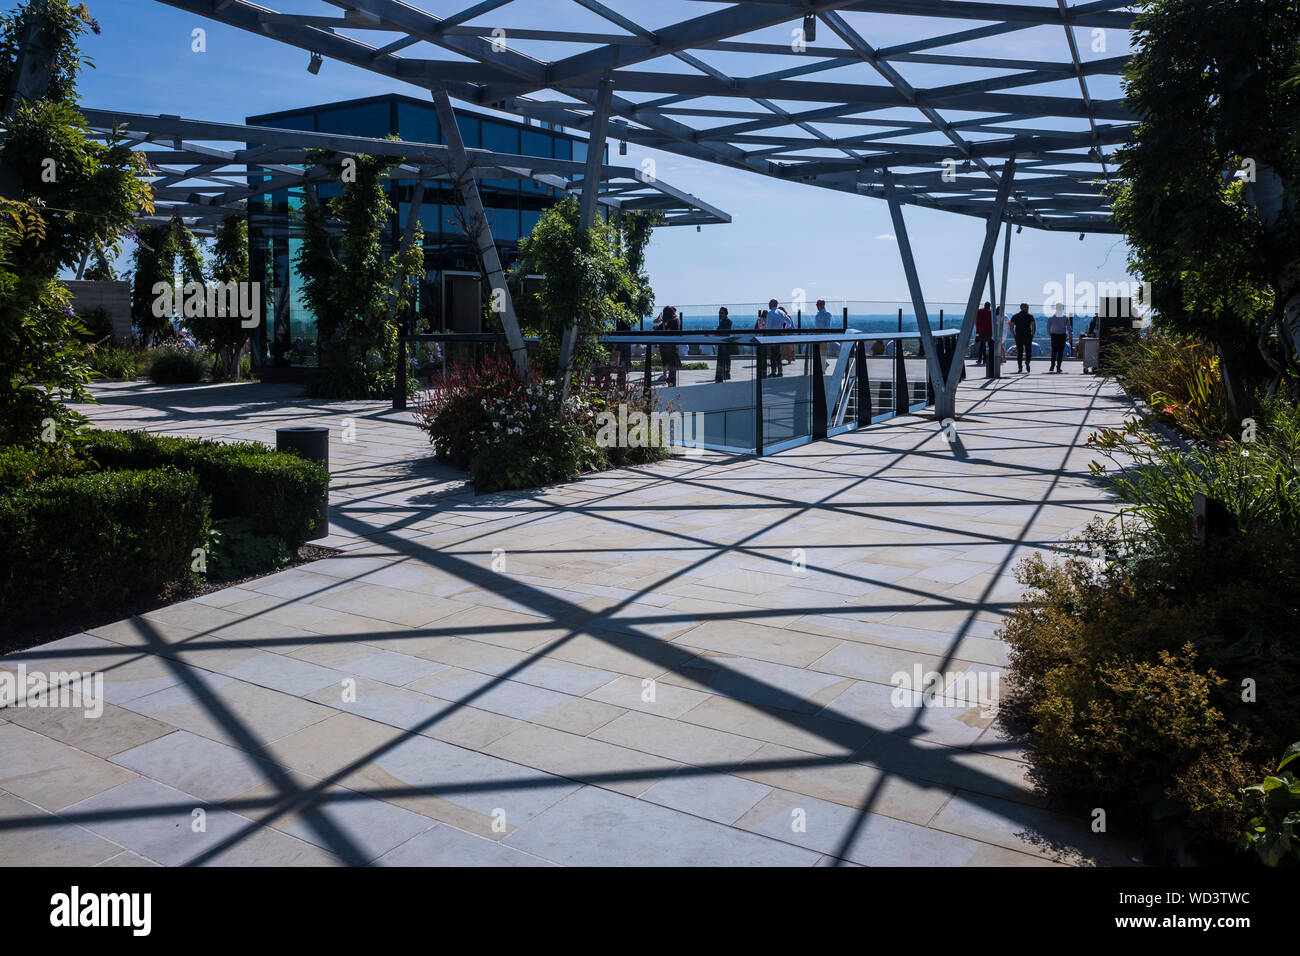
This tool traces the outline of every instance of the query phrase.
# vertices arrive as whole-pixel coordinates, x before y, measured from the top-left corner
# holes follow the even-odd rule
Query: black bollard
[[[329,464],[329,429],[322,426],[297,426],[276,429],[276,451],[290,451],[307,460],[322,463],[328,472]],[[329,536],[328,493],[321,504],[319,517],[307,540],[318,540]]]

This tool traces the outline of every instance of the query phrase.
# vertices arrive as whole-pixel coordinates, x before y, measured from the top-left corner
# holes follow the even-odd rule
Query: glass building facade
[[[255,350],[260,364],[315,365],[316,318],[301,299],[301,279],[293,265],[301,243],[291,211],[301,207],[303,198],[301,186],[250,198],[249,221],[252,279],[263,283],[263,288],[280,288],[274,277],[288,277],[288,301],[277,310],[267,301],[267,322],[260,324],[263,335]],[[431,331],[481,331],[479,277],[463,221],[463,212],[447,183],[426,183],[419,216],[424,236],[425,273],[416,314]],[[248,125],[377,138],[396,136],[406,142],[445,143],[433,103],[393,94],[248,117]],[[586,161],[587,140],[550,128],[459,110],[455,111],[464,146],[512,154]],[[479,179],[479,190],[503,264],[508,269],[517,261],[519,239],[529,234],[545,209],[560,197],[554,188],[521,179]],[[398,250],[415,183],[394,178],[383,185],[395,212],[384,241],[388,254]],[[343,192],[341,183],[319,183],[316,192],[322,201]]]

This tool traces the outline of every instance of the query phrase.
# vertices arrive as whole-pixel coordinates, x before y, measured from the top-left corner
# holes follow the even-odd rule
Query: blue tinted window
[[[521,152],[526,155],[551,158],[553,138],[544,133],[529,129],[525,129],[521,131],[522,143]]]
[[[374,138],[382,138],[389,135],[390,120],[389,103],[384,102],[363,106],[338,108],[318,111],[317,116],[318,131]]]
[[[521,236],[528,236],[539,220],[542,214],[540,211],[530,210],[523,210],[520,214],[520,218]]]
[[[310,112],[277,119],[265,120],[258,120],[249,125],[264,126],[275,128],[311,131],[315,130],[315,113]]]
[[[584,142],[574,142],[570,141],[572,146],[572,160],[580,162],[585,162],[587,155],[587,144]]]
[[[495,241],[516,241],[519,237],[519,214],[517,209],[488,208],[486,211],[493,237]]]
[[[433,107],[427,107],[406,103],[398,103],[398,129],[402,139],[410,142],[439,143],[439,128],[436,112]]]
[[[466,148],[481,148],[480,127],[480,120],[476,117],[457,114],[456,120],[459,129]]]
[[[497,152],[515,154],[519,153],[519,132],[517,128],[489,120],[483,120],[482,125],[482,148]]]
[[[569,160],[574,158],[572,154],[572,141],[564,138],[554,138],[554,158]]]
[[[439,230],[439,206],[426,203],[422,203],[419,216],[420,222],[426,236]],[[410,203],[399,203],[398,224],[400,230],[404,231],[408,220]]]

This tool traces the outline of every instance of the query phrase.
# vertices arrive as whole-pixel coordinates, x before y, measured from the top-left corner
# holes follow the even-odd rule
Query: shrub
[[[290,562],[291,555],[283,540],[277,536],[256,534],[246,519],[237,518],[215,521],[209,536],[207,568],[209,580],[233,580],[282,569]]]
[[[1092,559],[1076,556],[1050,564],[1038,555],[1021,562],[1016,575],[1029,591],[1001,630],[1011,652],[1002,710],[1012,727],[1027,732],[1035,775],[1058,797],[1114,808],[1148,823],[1151,837],[1167,851],[1198,839],[1203,847],[1230,848],[1243,823],[1240,789],[1259,774],[1300,721],[1300,704],[1292,690],[1300,678],[1300,654],[1293,637],[1300,629],[1300,596],[1287,584],[1300,574],[1300,547],[1289,533],[1272,526],[1226,536],[1204,546],[1132,530],[1125,535],[1097,521],[1078,542]]]
[[[1241,531],[1275,527],[1300,535],[1300,410],[1277,401],[1264,404],[1250,441],[1227,440],[1186,450],[1171,448],[1133,419],[1122,430],[1106,429],[1089,437],[1089,442],[1117,467],[1108,474],[1101,462],[1090,465],[1093,475],[1104,476],[1125,506],[1123,517],[1136,520],[1145,533],[1169,543],[1181,542],[1192,535],[1193,497],[1198,492],[1223,504]]]
[[[174,346],[166,346],[156,349],[149,361],[147,375],[149,379],[158,384],[188,384],[202,381],[210,366],[211,359],[200,350]]]
[[[476,450],[478,438],[492,428],[493,415],[488,408],[518,385],[518,378],[513,365],[506,356],[488,356],[478,362],[447,367],[446,374],[437,378],[431,388],[418,403],[417,412],[438,459],[467,470]]]
[[[208,514],[196,477],[174,470],[146,470],[137,472],[88,474],[51,479],[0,495],[0,606],[21,619],[77,607],[88,609],[118,602],[136,593],[155,593],[163,584],[189,577],[193,549],[205,541]]]
[[[1106,358],[1107,368],[1127,391],[1145,400],[1158,418],[1191,437],[1201,440],[1216,440],[1226,433],[1229,423],[1227,394],[1220,368],[1220,362],[1212,346],[1190,338],[1155,329],[1145,335],[1127,335],[1119,337],[1108,349]]]
[[[142,374],[150,359],[149,351],[139,347],[116,345],[104,342],[87,345],[84,355],[84,361],[91,370],[101,376],[114,379],[133,380]]]
[[[288,548],[296,551],[315,525],[321,501],[327,493],[329,477],[326,469],[318,463],[306,461],[291,453],[274,451],[255,443],[224,444],[212,441],[149,434],[144,432],[90,431],[84,453],[104,469],[142,469],[169,466],[196,474],[204,494],[210,497],[213,519],[245,518],[253,534],[282,538]]]
[[[1251,816],[1241,836],[1239,846],[1243,849],[1254,849],[1260,860],[1269,866],[1286,865],[1300,865],[1300,843],[1297,839],[1296,829],[1300,822],[1300,778],[1285,767],[1300,756],[1300,742],[1294,742],[1288,746],[1275,770],[1260,783],[1246,788]]]
[[[467,470],[477,492],[540,486],[572,478],[586,471],[601,467],[608,461],[594,441],[593,407],[582,395],[571,395],[560,410],[554,382],[539,383],[522,379],[507,358],[496,356],[450,372],[419,402],[418,413],[439,457]]]
[[[43,443],[30,446],[0,446],[0,493],[12,488],[25,487],[55,477],[67,476],[83,470],[85,463],[74,454],[72,446],[66,444]]]

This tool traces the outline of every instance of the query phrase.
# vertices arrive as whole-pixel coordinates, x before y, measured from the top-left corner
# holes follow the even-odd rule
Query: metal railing
[[[935,400],[919,334],[867,335],[855,330],[808,330],[746,330],[735,334],[700,329],[663,333],[632,331],[607,334],[599,340],[610,356],[607,364],[590,368],[589,375],[602,384],[636,388],[655,407],[671,408],[685,417],[694,416],[687,446],[763,456],[923,409]],[[398,379],[393,398],[394,409],[407,407],[407,343],[437,343],[442,349],[444,373],[454,345],[505,345],[503,336],[493,333],[399,334]],[[933,343],[944,375],[955,359],[958,329],[935,330]],[[707,360],[699,363],[681,361],[680,347],[697,345],[704,354],[685,358]],[[739,371],[740,378],[722,377],[728,370]],[[685,369],[686,364],[703,364],[704,368]]]

